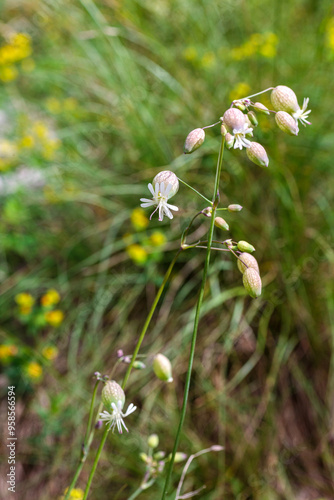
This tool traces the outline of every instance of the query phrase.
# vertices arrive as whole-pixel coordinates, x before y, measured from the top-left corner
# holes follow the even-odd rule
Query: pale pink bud
[[[239,110],[235,108],[231,108],[224,112],[223,119],[224,124],[228,126],[229,128],[233,130],[233,129],[240,130],[244,128],[245,120],[245,115]]]
[[[295,119],[287,112],[283,111],[278,111],[275,116],[275,120],[279,128],[284,132],[290,135],[296,135],[297,137],[299,130],[298,125]]]
[[[273,106],[276,111],[284,111],[289,113],[293,113],[299,110],[299,107],[296,95],[293,90],[286,86],[281,85],[274,88],[271,94],[271,101]]]
[[[256,115],[254,111],[250,111],[246,116],[247,116],[252,126],[256,126],[258,125],[258,121]]]
[[[258,272],[254,269],[250,267],[245,270],[245,271],[243,275],[243,284],[245,288],[251,297],[256,298],[260,296],[261,294],[262,285],[260,276]]]
[[[257,261],[254,256],[246,252],[242,252],[238,257],[240,258],[237,261],[237,266],[241,273],[244,273],[247,268],[252,268],[256,270],[259,274],[259,267]]]
[[[189,133],[185,141],[184,146],[184,152],[185,154],[189,154],[196,150],[197,149],[203,144],[205,137],[205,133],[203,129],[201,128],[196,128]]]
[[[267,107],[261,103],[260,102],[256,102],[253,107],[257,109],[255,110],[261,113],[269,115],[270,113]]]
[[[225,137],[226,145],[227,148],[230,149],[233,147],[234,141],[234,136],[229,133],[226,133]]]
[[[246,152],[249,159],[256,164],[262,167],[268,167],[269,163],[269,160],[266,152],[262,145],[256,142],[252,142],[250,147],[246,149]]]
[[[236,212],[241,211],[243,207],[241,205],[237,204],[231,204],[227,207],[229,212]]]
[[[154,358],[153,363],[153,369],[155,374],[159,379],[167,382],[171,382],[173,381],[172,374],[172,367],[170,362],[168,358],[162,354],[158,353]]]
[[[227,231],[229,230],[229,226],[227,222],[222,218],[220,217],[216,217],[214,221],[215,226],[221,229],[227,230]]]

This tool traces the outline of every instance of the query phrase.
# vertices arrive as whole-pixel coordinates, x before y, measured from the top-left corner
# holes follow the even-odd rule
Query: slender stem
[[[99,459],[103,448],[109,431],[109,427],[106,425],[100,444],[97,452],[95,458],[88,480],[84,494],[83,500],[86,500],[89,492],[91,483],[96,469],[98,464]]]
[[[201,197],[207,202],[211,205],[212,205],[212,202],[204,196],[194,188],[178,177],[178,180],[189,188]]]
[[[239,100],[248,99],[264,93],[270,90],[273,90],[274,88],[275,87],[270,87],[262,91],[246,97],[241,99],[237,99]]]
[[[163,291],[166,284],[169,278],[175,263],[178,257],[182,250],[183,249],[179,249],[177,253],[173,259],[166,273],[163,281],[158,291],[145,322],[136,346],[132,356],[131,361],[129,365],[123,380],[122,385],[123,390],[131,373],[131,371],[134,363],[149,325]]]
[[[219,124],[221,124],[221,123],[220,119],[219,121],[213,124],[206,126],[202,127],[203,130],[209,128],[213,127]]]
[[[195,351],[196,341],[201,307],[203,300],[205,286],[209,268],[211,246],[213,238],[215,213],[216,212],[217,198],[219,194],[219,183],[221,171],[224,146],[224,136],[222,140],[219,153],[216,171],[214,190],[212,214],[208,238],[208,242],[201,286],[197,303],[192,338],[190,352],[188,369],[186,378],[183,402],[179,424],[176,435],[172,454],[168,469],[161,500],[165,499],[171,477],[175,458],[186,413],[187,404],[191,379],[192,369]]]
[[[86,433],[84,443],[84,447],[86,447],[86,445],[88,442],[91,426],[93,418],[94,408],[97,390],[100,380],[97,380],[94,388],[91,403],[89,417]]]

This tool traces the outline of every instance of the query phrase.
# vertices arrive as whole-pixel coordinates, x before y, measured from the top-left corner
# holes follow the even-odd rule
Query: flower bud
[[[270,112],[266,106],[259,102],[256,102],[253,107],[256,108],[256,112],[257,111],[264,114],[270,115]]]
[[[245,241],[242,240],[237,243],[238,250],[239,250],[242,252],[251,252],[255,251],[255,249],[252,245]]]
[[[241,111],[245,111],[247,109],[245,105],[244,105],[242,101],[238,100],[240,101],[233,101],[233,106]]]
[[[133,368],[141,370],[146,368],[146,366],[143,362],[139,361],[135,361],[133,364]]]
[[[228,132],[225,136],[226,146],[229,150],[230,149],[233,147],[234,141],[234,136],[229,133]]]
[[[156,460],[161,460],[165,457],[166,453],[163,451],[159,451],[157,452],[153,455],[153,458]]]
[[[185,453],[181,452],[176,452],[175,456],[174,463],[179,463],[183,461],[187,458],[187,455]],[[170,458],[171,460],[172,454],[170,454],[167,459],[169,462]]]
[[[237,204],[230,204],[227,208],[229,212],[236,212],[241,211],[243,207],[241,205]]]
[[[240,258],[237,261],[237,266],[241,273],[243,273],[249,268],[255,269],[259,274],[259,267],[257,261],[254,256],[246,252],[242,252],[238,257]]]
[[[269,161],[267,154],[265,150],[262,145],[256,142],[251,142],[251,143],[250,147],[246,149],[246,152],[249,159],[256,164],[262,167],[268,167]]]
[[[173,381],[172,374],[172,369],[171,364],[168,358],[165,356],[161,354],[157,354],[154,358],[153,363],[153,369],[156,376],[161,380],[168,382],[168,383]]]
[[[179,187],[179,182],[177,177],[174,172],[168,171],[162,171],[156,175],[152,182],[154,188],[157,183],[162,184],[163,182],[165,189],[170,183],[172,186],[172,188],[169,193],[168,198],[170,198],[175,195],[178,191]]]
[[[245,122],[245,115],[239,110],[235,108],[231,108],[224,112],[223,119],[224,124],[228,126],[231,130],[235,129],[239,130],[243,129]]]
[[[123,390],[119,384],[112,380],[106,382],[102,390],[101,398],[104,405],[108,411],[112,411],[112,403],[115,403],[117,407],[120,401],[121,403],[121,408],[123,408],[125,401],[125,394]]]
[[[278,111],[275,116],[275,120],[279,128],[284,132],[290,135],[295,135],[297,136],[299,131],[297,122],[296,121],[291,115],[284,111]]]
[[[140,458],[143,462],[148,463],[149,463],[150,460],[147,454],[143,452],[142,451],[139,455]]]
[[[256,115],[254,111],[250,111],[247,113],[247,117],[248,117],[250,121],[253,126],[257,126],[258,125],[258,121]]]
[[[153,449],[157,447],[159,444],[159,438],[157,434],[153,434],[149,436],[147,442],[148,446]]]
[[[224,138],[226,136],[227,132],[227,131],[226,127],[222,124],[221,125],[221,134]]]
[[[197,149],[203,144],[205,137],[205,133],[203,129],[202,128],[198,128],[193,130],[188,134],[188,135],[185,141],[184,146],[184,152],[185,154],[189,154],[196,150]]]
[[[216,217],[214,221],[215,226],[221,229],[227,230],[227,231],[229,230],[229,226],[227,222],[222,218],[220,217]]]
[[[289,113],[293,113],[299,110],[299,107],[296,95],[293,90],[286,86],[278,86],[272,91],[271,96],[271,101],[273,106],[276,111],[284,111]]]
[[[245,270],[245,271],[243,275],[243,284],[245,288],[251,297],[256,298],[260,296],[261,295],[261,291],[262,285],[260,276],[258,272],[254,269],[250,267]]]

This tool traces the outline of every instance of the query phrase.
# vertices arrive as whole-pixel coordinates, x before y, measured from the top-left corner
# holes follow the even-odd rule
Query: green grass
[[[333,405],[334,371],[333,340],[334,300],[332,283],[334,226],[332,168],[333,149],[332,96],[333,51],[326,45],[326,25],[332,14],[330,1],[250,2],[133,1],[115,2],[76,2],[8,2],[2,8],[2,36],[6,36],[5,26],[31,35],[35,68],[26,73],[17,62],[19,78],[1,85],[0,102],[8,123],[1,134],[15,143],[40,119],[61,141],[55,157],[47,160],[39,149],[25,150],[5,176],[22,164],[42,170],[47,186],[33,190],[26,188],[0,198],[0,343],[15,343],[20,353],[9,363],[2,363],[2,396],[13,379],[17,387],[18,463],[18,489],[20,498],[58,499],[72,479],[86,429],[94,372],[109,373],[115,364],[117,348],[132,353],[146,316],[189,219],[206,204],[183,185],[174,200],[181,210],[171,223],[154,220],[142,231],[136,231],[130,221],[131,212],[148,193],[147,184],[161,170],[169,168],[210,199],[219,144],[218,127],[209,131],[203,147],[189,157],[182,156],[183,141],[190,130],[215,122],[230,104],[229,94],[240,81],[249,84],[252,93],[282,83],[294,89],[301,103],[304,96],[310,97],[312,127],[301,128],[298,138],[285,135],[264,115],[256,136],[266,149],[271,163],[266,170],[250,163],[244,152],[226,151],[221,189],[222,204],[241,203],[244,211],[226,216],[234,239],[248,239],[256,248],[264,285],[263,296],[255,301],[246,296],[235,261],[221,252],[213,255],[200,324],[189,406],[179,448],[189,455],[214,444],[224,444],[225,452],[205,455],[194,462],[187,475],[184,492],[207,486],[198,498],[216,500],[221,498],[261,500],[332,497],[334,474],[333,451]],[[140,409],[128,418],[129,434],[109,436],[91,489],[91,499],[127,499],[139,485],[146,469],[138,454],[146,449],[146,438],[153,432],[160,436],[159,448],[171,452],[181,408],[194,311],[206,251],[190,250],[180,256],[140,352],[147,355],[147,369],[132,374],[126,393],[128,403],[134,402]],[[59,290],[65,321],[57,328],[45,326],[35,329],[20,323],[14,298],[19,292],[29,292],[38,300],[50,287]],[[257,53],[241,61],[232,60],[231,50],[244,44],[254,33],[274,32],[278,37],[277,56],[268,59]],[[145,266],[134,264],[126,250],[130,240],[149,248],[149,236],[159,228],[168,242],[151,254]],[[174,383],[167,386],[155,379],[151,367],[152,355],[161,351],[172,360]],[[43,364],[43,375],[39,383],[28,380],[24,367],[32,360]],[[96,439],[77,486],[84,489],[98,444]],[[164,477],[140,496],[148,500],[160,498]],[[51,363],[42,358],[43,347],[56,344],[60,355]],[[61,112],[50,112],[50,97],[61,102]],[[68,98],[76,99],[74,109],[66,110],[63,103]],[[174,487],[183,468],[181,463],[174,468]],[[202,235],[208,228],[206,219],[197,224]],[[122,364],[116,373],[120,382],[126,370]],[[3,422],[7,410],[1,406]]]

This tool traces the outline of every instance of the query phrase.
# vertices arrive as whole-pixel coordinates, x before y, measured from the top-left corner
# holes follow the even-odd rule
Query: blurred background
[[[226,1],[156,0],[10,1],[1,2],[0,49],[0,306],[1,422],[7,422],[6,386],[15,384],[18,446],[16,470],[18,498],[59,499],[73,477],[86,427],[95,371],[108,374],[116,362],[118,348],[130,355],[162,279],[179,245],[180,234],[194,213],[206,205],[183,185],[172,202],[181,208],[172,221],[147,220],[150,212],[139,208],[139,198],[149,196],[147,185],[159,171],[169,169],[210,198],[212,194],[219,143],[219,127],[209,130],[203,147],[192,155],[182,156],[183,141],[190,130],[216,122],[233,100],[276,85],[287,85],[295,90],[300,104],[309,96],[312,126],[301,127],[298,138],[280,132],[271,116],[260,115],[255,139],[266,148],[270,161],[268,170],[250,163],[244,151],[225,151],[220,201],[244,205],[242,212],[226,215],[232,239],[245,239],[255,246],[264,286],[262,297],[254,301],[246,294],[235,261],[221,252],[213,255],[200,326],[188,411],[179,449],[189,455],[215,444],[225,445],[225,451],[202,456],[190,467],[184,486],[184,493],[207,485],[199,497],[204,499],[305,500],[334,498],[334,335],[333,242],[334,230],[332,169],[334,133],[332,115],[334,56],[334,9],[330,0],[247,0]],[[147,437],[154,432],[160,436],[159,450],[172,451],[183,395],[195,304],[200,284],[205,250],[183,252],[174,269],[172,279],[154,317],[141,351],[146,368],[131,375],[125,396],[140,409],[128,418],[129,434],[109,436],[93,484],[90,499],[127,499],[138,487],[146,469],[138,454],[147,451]],[[152,356],[160,351],[172,361],[174,382],[167,385],[155,378],[151,366]],[[76,487],[84,489],[99,441],[99,432]],[[160,499],[164,475],[139,498]],[[121,382],[127,366],[119,365],[114,378]],[[1,497],[6,498],[7,488],[4,471],[0,485]],[[182,463],[174,466],[174,486],[182,470]],[[209,224],[203,219],[196,228],[202,235]],[[269,93],[257,99],[270,108]],[[7,453],[4,449],[2,470],[7,471]]]

